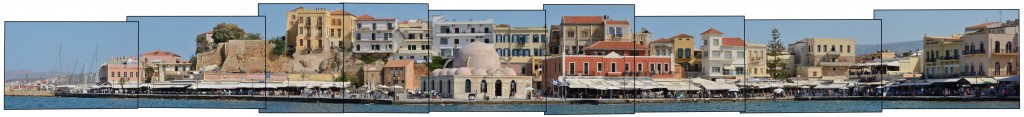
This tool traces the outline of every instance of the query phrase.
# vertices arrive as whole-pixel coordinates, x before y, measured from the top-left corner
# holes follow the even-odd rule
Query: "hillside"
[[[885,50],[889,50],[891,52],[895,52],[900,53],[915,50],[919,50],[923,48],[923,42],[917,41],[905,41],[903,42],[899,42],[885,43],[881,45],[885,47],[883,48],[876,44],[868,45],[867,44],[863,45],[860,44],[856,45],[857,50],[856,54],[859,55],[863,54],[867,54],[875,52],[881,49]]]

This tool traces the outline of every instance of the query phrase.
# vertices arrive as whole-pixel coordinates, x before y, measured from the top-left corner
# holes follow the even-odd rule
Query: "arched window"
[[[996,75],[1000,75],[1000,71],[1002,67],[1001,67],[1000,63],[996,62],[995,65],[994,69],[994,73],[992,74]]]
[[[994,51],[992,52],[999,53],[1001,51],[1000,48],[999,44],[1000,45],[1001,45],[1000,41],[996,41],[995,44]]]
[[[436,90],[435,84],[436,86],[435,81],[431,80],[430,87],[430,89],[431,91]]]
[[[481,92],[486,93],[487,91],[487,84],[486,80],[481,80],[481,84],[480,89]]]
[[[1013,52],[1012,49],[1013,48],[1012,43],[1008,43],[1010,42],[1006,43],[1006,47],[1005,48],[1006,52],[1010,53]]]
[[[464,93],[471,93],[471,84],[472,82],[468,79],[466,79],[464,89]]]
[[[512,80],[514,81],[511,81],[510,88],[510,96],[514,95],[517,91],[517,85],[516,81]]]
[[[1013,69],[1013,65],[1012,62],[1010,62],[1006,64],[1007,73],[1009,73],[1006,75],[1014,75],[1014,73],[1015,73]]]
[[[495,90],[495,96],[502,96],[502,84],[501,80],[497,80],[495,83],[494,92]]]
[[[425,80],[423,80],[421,84],[419,85],[421,85],[421,89],[419,90],[423,91],[426,91],[427,89],[427,85],[425,84],[427,84]]]
[[[446,84],[447,89],[446,87],[447,91],[446,94],[449,93],[453,93],[453,90],[454,86],[452,84],[453,81],[451,80],[447,80],[447,86]]]

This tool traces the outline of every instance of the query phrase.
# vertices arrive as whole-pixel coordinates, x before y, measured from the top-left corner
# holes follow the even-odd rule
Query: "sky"
[[[101,63],[114,57],[125,56],[137,56],[138,50],[138,22],[5,22],[5,43],[4,47],[5,51],[5,66],[4,70],[31,70],[37,72],[52,71],[57,62],[58,51],[60,50],[61,55],[60,59],[65,67],[60,71],[65,72],[70,70],[70,67],[74,65],[77,60],[81,66],[88,62],[94,62],[92,69],[96,70]],[[95,57],[96,61],[92,61]]]
[[[992,22],[1010,20],[1019,18],[1019,10],[876,10],[874,14],[875,19],[883,19],[884,42],[898,42],[922,40],[924,35],[935,36],[949,36],[962,33],[965,27],[971,26],[988,22]]]
[[[186,60],[195,54],[195,36],[204,33],[213,29],[218,23],[229,23],[236,24],[248,33],[256,33],[265,34],[264,17],[255,16],[235,17],[134,17],[128,16],[127,21],[139,21],[139,35],[140,53],[144,53],[154,51],[158,49],[164,51],[175,53],[181,56],[183,60]]]
[[[443,10],[441,11],[430,11],[431,16],[435,15],[439,15],[443,16],[447,19],[453,19],[461,21],[465,21],[470,19],[477,20],[481,20],[492,19],[497,24],[509,24],[515,27],[544,27],[544,11],[540,10],[512,10],[504,11],[482,10],[484,11],[464,10],[455,11],[447,10]]]
[[[598,16],[609,15],[610,19],[619,20],[623,20],[628,19],[632,25],[634,21],[635,12],[634,9],[634,5],[544,5],[544,9],[546,12],[546,24],[551,25],[560,24],[561,22],[562,16],[579,16],[594,15]],[[636,28],[633,30],[637,30]]]
[[[641,16],[636,18],[636,30],[639,31],[645,26],[653,35],[653,39],[668,38],[682,33],[693,36],[695,40],[695,45],[700,45],[704,43],[700,39],[700,34],[711,28],[718,30],[724,33],[724,37],[743,37],[744,25],[744,17],[740,16],[706,17],[668,17],[664,16],[652,17],[645,17]]]
[[[299,7],[305,7],[306,9],[310,9],[323,8],[332,11],[338,9],[343,9],[343,4],[331,4],[259,4],[259,8],[258,15],[266,17],[266,31],[268,32],[263,35],[266,37],[277,37],[286,35],[286,13]]]
[[[806,38],[851,38],[855,40],[856,44],[879,44],[881,41],[881,20],[838,20],[747,20],[745,28],[745,35],[747,43],[766,44],[771,40],[771,33],[773,28],[778,28],[784,45]]]
[[[428,4],[344,4],[344,9],[349,12],[356,16],[360,16],[366,14],[374,17],[375,18],[396,18],[400,22],[405,20],[416,19],[429,20],[428,9]]]

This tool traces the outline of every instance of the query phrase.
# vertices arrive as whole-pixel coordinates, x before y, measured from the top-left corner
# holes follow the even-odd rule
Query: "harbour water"
[[[18,96],[5,96],[4,110],[60,109],[132,109],[140,107],[209,108],[239,108],[266,105],[260,112],[271,113],[294,113],[298,112],[309,113],[414,113],[441,112],[543,112],[547,114],[623,114],[649,112],[796,112],[880,112],[883,107],[887,109],[1019,109],[1019,101],[889,101],[867,100],[838,100],[804,101],[723,101],[697,102],[667,103],[615,104],[460,104],[450,104],[442,106],[437,104],[402,104],[398,105],[380,104],[354,104],[294,102],[227,100],[179,100],[157,99],[105,98],[42,97]]]

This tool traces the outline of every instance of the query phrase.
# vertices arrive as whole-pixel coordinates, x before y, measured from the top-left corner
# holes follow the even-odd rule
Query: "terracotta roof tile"
[[[588,46],[587,46],[582,49],[587,50],[647,50],[647,48],[641,45],[637,44],[633,42],[625,41],[601,41]]]
[[[341,10],[335,10],[330,13],[333,15],[351,15],[351,13]]]
[[[658,39],[654,41],[650,42],[653,43],[671,43],[674,41],[671,39],[662,38]]]
[[[388,60],[387,64],[386,62],[384,66],[385,67],[405,67],[407,65],[412,64],[415,62],[412,60]]]
[[[562,21],[563,24],[602,24],[604,19],[603,16],[563,16]]]
[[[980,24],[967,27],[965,28],[971,28],[969,29],[978,28],[984,28],[990,25],[997,24],[1000,22],[987,22],[985,23]]]
[[[362,14],[364,15],[361,15],[357,17],[356,16],[356,20],[396,20],[393,18],[376,18],[366,14]]]
[[[676,38],[689,37],[693,37],[693,36],[683,33],[679,33],[681,34],[676,35],[670,38]]]
[[[142,55],[148,56],[149,55],[169,55],[177,57],[181,57],[179,55],[172,53],[164,51],[162,51],[158,49],[158,50],[141,54]]]
[[[722,38],[722,45],[725,46],[746,46],[744,41],[741,38],[737,37],[724,37],[726,38]]]
[[[710,29],[709,29],[706,31],[702,33],[701,34],[701,35],[710,34],[716,34],[720,35],[725,34],[713,28]]]

